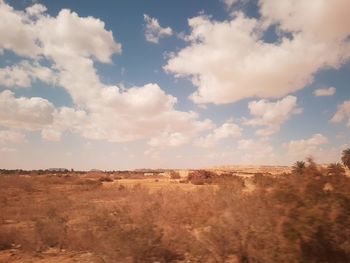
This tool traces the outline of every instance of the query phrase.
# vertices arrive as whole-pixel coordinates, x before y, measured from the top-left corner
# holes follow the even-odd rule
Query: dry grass
[[[350,234],[347,227],[350,222],[350,195],[348,191],[350,183],[348,178],[323,176],[314,166],[307,169],[308,176],[285,175],[277,178],[258,175],[245,179],[230,175],[213,176],[201,186],[165,178],[125,179],[101,182],[98,177],[90,179],[76,176],[0,176],[0,262],[257,262],[347,262],[350,254]],[[331,191],[324,191],[324,184],[332,185]],[[323,253],[318,252],[321,247]]]
[[[151,178],[149,179],[123,179],[117,180],[112,183],[103,183],[104,187],[109,188],[117,188],[121,185],[126,187],[129,189],[139,185],[148,189],[152,192],[155,192],[161,190],[173,190],[179,188],[182,190],[187,191],[194,191],[200,188],[215,188],[215,186],[211,185],[203,185],[201,186],[192,184],[184,183],[180,183],[180,179],[175,179],[177,180],[166,178],[161,178],[153,179],[155,178]]]

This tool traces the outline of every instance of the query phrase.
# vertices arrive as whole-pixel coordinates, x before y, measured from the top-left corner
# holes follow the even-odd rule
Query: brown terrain
[[[168,262],[347,262],[350,254],[349,231],[345,230],[350,222],[349,196],[350,179],[342,174],[335,175],[325,168],[311,162],[307,165],[304,175],[294,175],[291,167],[248,166],[217,167],[205,170],[114,172],[74,172],[16,171],[11,174],[0,173],[0,262]],[[327,235],[323,234],[324,229],[333,230]],[[320,245],[325,252],[316,252]]]

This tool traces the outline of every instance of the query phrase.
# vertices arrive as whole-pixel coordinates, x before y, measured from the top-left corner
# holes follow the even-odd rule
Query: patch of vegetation
[[[339,164],[332,164],[327,168],[320,168],[311,158],[302,165],[297,164],[291,173],[275,176],[257,174],[247,179],[229,174],[218,175],[209,171],[193,171],[187,178],[193,184],[211,184],[216,186],[198,187],[191,191],[184,191],[180,183],[178,188],[166,188],[156,191],[151,191],[139,184],[132,187],[125,187],[121,184],[116,184],[111,187],[103,187],[99,179],[89,180],[74,176],[69,177],[49,176],[33,176],[27,177],[11,175],[0,175],[0,251],[14,248],[38,253],[49,248],[63,249],[74,252],[87,252],[97,255],[106,262],[250,262],[258,263],[289,262],[350,262],[350,179],[343,174],[344,167]],[[250,185],[254,185],[253,191],[246,191]]]

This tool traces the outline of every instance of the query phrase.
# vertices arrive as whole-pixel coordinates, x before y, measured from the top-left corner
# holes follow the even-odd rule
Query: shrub
[[[96,189],[102,185],[102,182],[98,180],[82,179],[76,182],[76,184],[80,186],[81,190],[87,190],[85,191]]]
[[[0,208],[0,250],[20,246],[32,252],[53,246],[66,249],[73,253],[78,253],[82,251],[101,256],[105,262],[262,262],[266,263],[283,262],[350,262],[349,223],[350,225],[350,178],[343,176],[312,176],[291,174],[273,178],[258,173],[251,179],[259,186],[256,191],[244,191],[244,179],[236,176],[217,176],[211,172],[197,172],[191,175],[191,182],[197,184],[217,183],[219,187],[191,187],[190,192],[187,187],[170,187],[152,191],[141,185],[126,187],[116,184],[109,188],[95,187],[102,184],[98,180],[88,181],[84,179],[62,180],[60,184],[54,178],[38,177],[30,177],[29,182],[35,186],[35,191],[27,192],[24,187],[19,187],[21,178],[0,178],[1,191],[0,196],[1,203]],[[317,168],[315,174],[327,175],[326,171]],[[332,190],[324,190],[326,184],[332,185]]]
[[[267,188],[272,187],[275,181],[271,176],[262,174],[263,173],[258,173],[254,174],[254,175],[252,179],[255,185],[263,188]]]
[[[202,185],[210,183],[212,181],[207,180],[209,179],[194,178],[190,180],[191,183],[195,185]]]
[[[342,153],[342,157],[341,158],[342,162],[344,165],[345,166],[349,169],[350,169],[350,148],[347,148],[349,149],[345,149]]]
[[[188,179],[188,181],[194,184],[200,185],[203,184],[209,184],[213,181],[212,180],[216,175],[216,174],[210,171],[204,170],[196,170],[191,172],[190,172],[187,179]]]
[[[327,167],[327,171],[328,175],[335,176],[345,176],[345,170],[343,166],[339,163],[332,163]]]
[[[99,180],[101,182],[113,182],[114,181],[113,178],[112,178],[108,176],[102,176],[104,177],[100,177]]]
[[[303,175],[305,172],[306,166],[304,161],[297,161],[292,167],[292,173],[298,175]]]
[[[170,173],[170,178],[173,179],[180,179],[181,177],[179,173],[180,172],[172,171]]]

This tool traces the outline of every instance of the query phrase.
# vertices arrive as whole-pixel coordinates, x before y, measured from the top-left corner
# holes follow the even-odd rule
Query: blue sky
[[[317,0],[308,4],[301,0],[278,2],[272,0],[172,1],[22,1],[0,1],[0,99],[0,167],[34,169],[38,168],[63,167],[78,169],[110,169],[203,167],[231,164],[279,164],[288,165],[311,154],[320,162],[338,162],[341,151],[349,146],[350,134],[350,59],[350,19],[345,10],[350,6],[347,0],[332,2]]]

